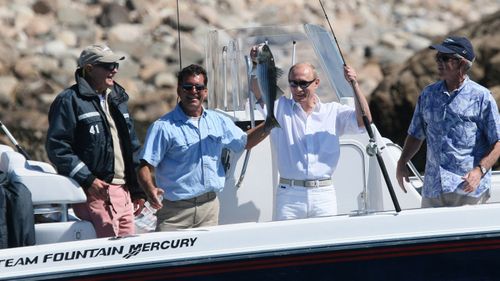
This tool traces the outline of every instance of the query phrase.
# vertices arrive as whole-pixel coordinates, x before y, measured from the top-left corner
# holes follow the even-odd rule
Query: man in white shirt
[[[340,154],[339,138],[344,134],[354,134],[364,132],[364,126],[361,107],[371,123],[371,116],[368,104],[356,80],[356,72],[348,66],[344,67],[345,78],[352,83],[357,102],[355,108],[335,102],[327,103],[322,103],[316,93],[320,80],[314,66],[308,63],[298,63],[291,67],[288,76],[292,99],[282,96],[275,102],[275,115],[281,127],[271,131],[270,137],[273,147],[277,150],[278,164],[280,179],[275,201],[275,220],[283,220],[337,215],[336,191],[331,177],[336,167]],[[254,83],[253,89],[256,96],[260,98],[260,92]],[[255,57],[255,48],[250,55]]]

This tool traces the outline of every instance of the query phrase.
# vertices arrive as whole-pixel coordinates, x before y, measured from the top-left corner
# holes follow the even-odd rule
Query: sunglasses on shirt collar
[[[112,71],[119,68],[119,63],[115,62],[113,63],[100,63],[94,64],[94,66],[102,68],[108,71]]]
[[[201,91],[206,89],[206,86],[202,84],[182,84],[181,86],[183,90],[188,91],[192,90],[193,88],[193,86],[196,90],[197,91]]]

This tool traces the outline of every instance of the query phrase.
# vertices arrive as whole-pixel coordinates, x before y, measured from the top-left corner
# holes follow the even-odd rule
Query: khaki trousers
[[[458,206],[469,205],[484,204],[490,197],[489,191],[485,191],[480,197],[473,197],[452,192],[453,193],[442,193],[439,197],[435,198],[430,198],[422,197],[421,208],[444,207],[453,207]]]
[[[163,207],[157,213],[157,226],[156,231],[172,231],[180,229],[194,228],[198,227],[213,226],[218,225],[219,207],[219,201],[215,192],[209,192],[194,198],[185,200],[171,201],[165,199],[162,201]]]

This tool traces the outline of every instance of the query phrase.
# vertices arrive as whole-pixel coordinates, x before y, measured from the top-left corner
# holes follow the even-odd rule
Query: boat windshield
[[[278,85],[286,95],[291,95],[287,79],[288,70],[294,63],[303,62],[312,63],[317,69],[321,83],[317,93],[323,102],[339,101],[344,97],[353,97],[353,90],[343,76],[343,61],[333,37],[329,32],[319,25],[306,24],[297,26],[259,27],[224,30],[214,30],[208,33],[206,66],[209,79],[208,85],[210,92],[208,99],[208,108],[214,109],[225,112],[232,112],[243,111],[247,113],[238,118],[249,120],[250,115],[249,104],[249,94],[248,81],[249,77],[247,63],[251,47],[256,44],[267,43],[271,50],[277,67],[283,71],[283,75],[278,80]]]

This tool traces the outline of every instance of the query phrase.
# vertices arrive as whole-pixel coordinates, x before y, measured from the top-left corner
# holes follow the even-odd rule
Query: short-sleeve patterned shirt
[[[408,134],[418,139],[427,141],[427,153],[424,184],[422,195],[429,198],[436,198],[442,193],[454,192],[474,197],[478,197],[490,188],[491,182],[491,172],[487,173],[482,179],[478,188],[473,192],[468,194],[462,190],[464,182],[462,178],[465,174],[474,168],[500,138],[500,120],[497,105],[489,90],[473,81],[467,77],[463,84],[456,90],[450,93],[447,89],[444,81],[439,81],[426,87],[419,97],[409,129]]]

